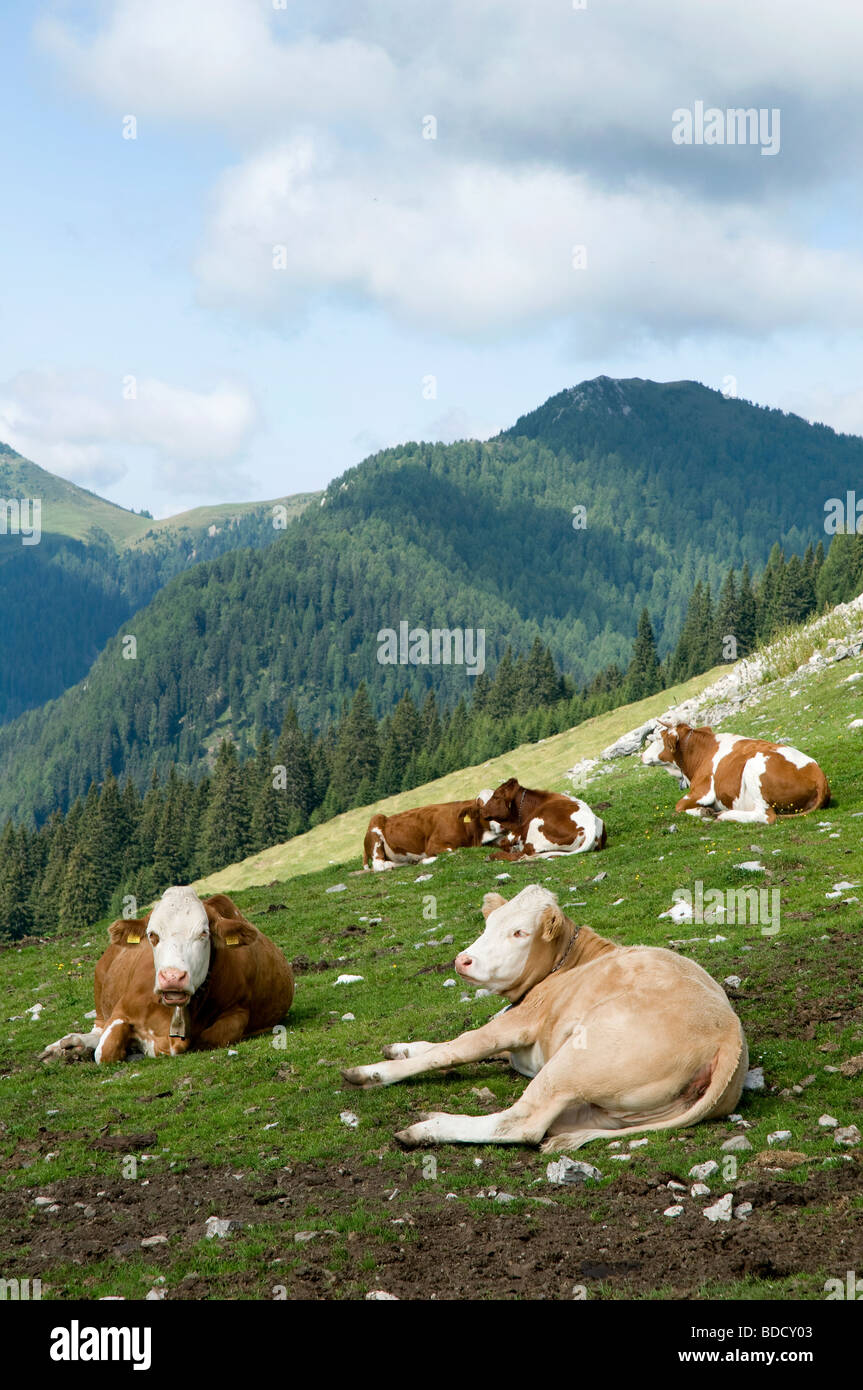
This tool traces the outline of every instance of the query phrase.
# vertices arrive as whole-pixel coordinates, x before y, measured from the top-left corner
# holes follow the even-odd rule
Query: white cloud
[[[282,11],[260,0],[108,0],[87,30],[53,18],[40,23],[41,40],[75,85],[119,114],[136,114],[142,139],[148,121],[182,122],[227,133],[244,151],[241,164],[222,175],[196,269],[205,303],[283,322],[329,296],[382,307],[400,320],[467,337],[508,334],[561,318],[571,320],[579,349],[619,347],[644,334],[668,343],[697,332],[766,335],[782,329],[847,324],[860,315],[861,256],[824,250],[805,232],[856,163],[858,138],[853,119],[863,51],[863,13],[841,0],[820,0],[815,41],[811,0],[728,0],[714,7],[687,0],[605,0],[578,12],[563,0],[443,0],[424,8],[390,0],[294,0]],[[672,111],[700,99],[707,104],[782,108],[782,150],[769,161],[752,147],[678,147],[671,140]],[[586,243],[590,269],[580,275],[570,270],[570,246]],[[272,245],[288,247],[288,270],[272,271]],[[438,120],[438,139],[420,138],[425,115]]]
[[[150,461],[160,482],[177,486],[179,491],[201,490],[216,495],[227,485],[238,485],[246,481],[238,460],[257,424],[257,408],[247,388],[226,382],[207,392],[197,392],[148,377],[118,379],[100,371],[25,371],[0,386],[0,437],[25,456],[53,472],[90,487],[110,486],[126,476],[139,453]]]
[[[669,190],[648,186],[607,192],[585,177],[554,169],[506,170],[482,165],[372,172],[303,136],[286,146],[266,151],[225,174],[218,189],[208,240],[196,266],[207,301],[272,316],[298,312],[305,304],[331,292],[382,304],[400,319],[467,336],[506,332],[543,320],[570,319],[577,327],[580,347],[602,348],[635,334],[670,340],[702,328],[745,335],[812,324],[854,327],[863,308],[863,259],[842,252],[812,249],[746,206],[705,207]],[[587,268],[573,269],[572,247],[586,246]],[[285,269],[274,269],[273,246],[285,246]]]

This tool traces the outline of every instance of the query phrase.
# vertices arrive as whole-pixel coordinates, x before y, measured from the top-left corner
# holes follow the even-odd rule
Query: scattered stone
[[[648,1138],[633,1139],[629,1143],[629,1148],[634,1149],[646,1146],[649,1142]]]
[[[792,1138],[792,1132],[789,1130],[779,1130],[770,1133],[767,1137],[767,1145],[774,1146],[785,1143]]]
[[[714,1223],[718,1221],[731,1221],[733,1204],[733,1193],[727,1193],[722,1197],[713,1205],[703,1209],[703,1214],[705,1218]]]
[[[368,1292],[365,1296],[365,1301],[400,1301],[399,1297],[383,1290],[375,1290]]]
[[[558,1160],[548,1163],[546,1171],[546,1176],[548,1181],[555,1184],[569,1184],[582,1183],[588,1181],[599,1181],[602,1176],[601,1172],[594,1166],[582,1161],[576,1161],[564,1156]]]
[[[211,1216],[206,1219],[206,1229],[205,1234],[207,1239],[224,1238],[231,1232],[243,1229],[245,1223],[234,1219],[225,1219]]]
[[[457,982],[454,978],[447,978],[443,983],[443,987],[452,987],[456,986]]]
[[[860,1144],[861,1139],[861,1135],[857,1125],[852,1125],[840,1128],[835,1131],[834,1138],[834,1143],[846,1147],[855,1147]]]
[[[669,1180],[666,1185],[668,1189],[672,1190],[687,1191],[686,1185],[675,1180]]]
[[[54,1198],[43,1196],[36,1196],[33,1203],[38,1207],[47,1207],[53,1204]]]
[[[838,1120],[828,1114],[824,1114],[819,1117],[818,1122],[819,1126],[826,1128],[836,1128],[838,1125]]]
[[[166,1290],[163,1288],[152,1287],[145,1296],[145,1301],[150,1301],[165,1300],[166,1296]]]
[[[299,1231],[294,1234],[294,1239],[295,1243],[300,1244],[306,1243],[318,1237],[320,1233],[316,1231]]]
[[[356,1129],[359,1125],[359,1117],[353,1112],[345,1110],[341,1112],[339,1117],[341,1122],[348,1127]]]
[[[497,881],[502,882],[510,881],[512,876],[508,873],[504,872],[495,876]]]
[[[355,1015],[349,1012],[341,1016],[341,1021],[355,1021]]]
[[[723,1152],[741,1152],[751,1150],[753,1146],[744,1133],[733,1137],[722,1143],[721,1148]]]
[[[149,1248],[168,1243],[169,1237],[164,1234],[159,1234],[144,1238],[141,1241],[142,1248]]]
[[[672,1205],[664,1210],[663,1215],[672,1218],[678,1217],[683,1214],[685,1208],[681,1205]]]
[[[710,1195],[711,1189],[704,1182],[699,1182],[692,1185],[690,1189],[690,1195],[693,1197],[700,1197]]]
[[[758,1066],[748,1070],[743,1082],[743,1089],[751,1091],[760,1091],[765,1089],[765,1080],[763,1067]]]
[[[735,1218],[741,1220],[745,1220],[752,1211],[753,1209],[752,1203],[747,1201],[734,1207],[733,1213]]]
[[[863,1052],[848,1059],[840,1064],[839,1069],[840,1073],[846,1077],[853,1077],[863,1072]]]
[[[334,983],[336,985],[347,985],[363,981],[364,977],[360,975],[343,974],[338,977]]]
[[[497,1193],[494,1199],[496,1202],[504,1204],[513,1202],[517,1200],[515,1196],[505,1193]]]
[[[750,872],[765,872],[765,866],[759,861],[754,860],[750,861],[744,861],[733,866],[741,871]]]
[[[736,975],[731,975],[722,982],[727,986],[734,989],[739,989],[742,982],[740,977]]]
[[[689,1171],[688,1176],[696,1179],[697,1181],[702,1182],[719,1171],[719,1165],[715,1160],[710,1160],[694,1166]]]
[[[431,880],[432,876],[431,874],[422,874],[417,877],[413,882],[418,883],[426,882]]]
[[[471,1092],[484,1104],[488,1104],[497,1105],[497,1099],[488,1087],[480,1087],[482,1088],[472,1087]]]

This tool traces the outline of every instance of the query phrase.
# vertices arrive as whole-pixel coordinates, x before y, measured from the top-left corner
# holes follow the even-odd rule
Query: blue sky
[[[798,0],[693,7],[690,0],[592,0],[578,13],[563,0],[443,0],[432,8],[413,0],[289,0],[283,9],[266,0],[99,0],[91,4],[48,0],[39,7],[7,7],[1,22],[4,59],[0,117],[15,137],[0,148],[4,201],[0,360],[0,438],[44,466],[121,503],[165,514],[207,501],[272,496],[319,487],[374,449],[406,439],[488,436],[566,385],[600,373],[735,384],[739,395],[863,433],[860,151],[853,118],[863,50],[863,19],[840,0],[825,0],[817,14]],[[774,158],[751,146],[680,147],[671,142],[672,111],[695,103],[780,109],[782,146]],[[572,246],[586,245],[587,268],[572,269]],[[123,139],[125,116],[136,117],[137,139]]]

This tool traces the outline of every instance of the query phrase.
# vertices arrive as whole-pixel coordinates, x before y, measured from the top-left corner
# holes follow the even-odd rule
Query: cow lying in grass
[[[129,1052],[142,1052],[151,1057],[226,1046],[280,1023],[292,1003],[294,988],[292,968],[280,950],[241,914],[230,899],[220,894],[201,901],[190,886],[168,888],[155,908],[143,920],[116,920],[109,929],[110,943],[95,967],[96,1018],[90,1034],[68,1034],[44,1050],[41,1059],[93,1057],[97,1063],[123,1060]]]
[[[688,789],[676,804],[675,811],[722,821],[772,824],[778,816],[805,813],[829,805],[830,789],[824,773],[811,757],[788,745],[726,733],[716,733],[708,726],[694,728],[684,723],[657,726],[653,738],[640,755],[644,765],[665,767]]]
[[[395,1137],[406,1147],[451,1142],[543,1144],[545,1150],[575,1149],[596,1138],[623,1138],[646,1131],[670,1129],[729,1114],[738,1103],[749,1061],[744,1032],[721,987],[699,965],[664,948],[622,947],[567,919],[550,890],[532,884],[508,902],[498,893],[487,893],[482,904],[487,927],[481,937],[455,960],[462,979],[507,997],[514,1005],[482,1026],[446,1043],[396,1043],[383,1050],[389,1060],[343,1071],[345,1082],[360,1087],[387,1085],[425,1072],[477,1061],[507,1050],[514,1070],[532,1079],[518,1102],[506,1110],[481,1117],[438,1113],[427,1115]]]
[[[492,859],[512,861],[527,857],[540,856],[547,858],[605,848],[607,838],[606,828],[601,818],[595,814],[587,804],[564,794],[525,788],[513,777],[490,793],[480,793],[479,801],[484,815],[493,819],[510,832],[503,842],[503,847],[488,857]]]
[[[497,843],[502,827],[487,816],[482,806],[482,799],[493,795],[487,791],[470,800],[427,805],[388,815],[377,813],[371,817],[364,840],[363,868],[380,871],[411,863],[431,863],[440,853],[487,844]]]

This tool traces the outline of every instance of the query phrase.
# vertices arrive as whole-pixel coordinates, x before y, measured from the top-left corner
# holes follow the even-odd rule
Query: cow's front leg
[[[530,1046],[535,1040],[535,1026],[528,1022],[512,1021],[512,1012],[507,1012],[502,1017],[491,1020],[481,1028],[467,1032],[450,1042],[433,1045],[415,1055],[344,1070],[341,1075],[349,1085],[366,1088],[381,1085],[389,1085],[418,1074],[483,1059],[505,1050]]]
[[[573,1088],[571,1080],[572,1060],[566,1053],[559,1053],[529,1084],[520,1099],[508,1109],[488,1115],[472,1116],[437,1113],[425,1115],[416,1123],[396,1134],[396,1140],[406,1149],[437,1143],[475,1143],[538,1144],[548,1131],[551,1124],[571,1103]]]
[[[709,781],[691,785],[687,794],[679,799],[675,806],[676,813],[684,812],[701,817],[714,814],[715,797]]]
[[[92,1032],[84,1034],[78,1033],[72,1033],[64,1036],[46,1047],[39,1056],[41,1061],[50,1061],[62,1056],[66,1060],[92,1060],[103,1030],[97,1026]]]
[[[401,1060],[417,1056],[431,1049],[436,1045],[425,1041],[417,1041],[412,1043],[396,1043],[384,1046],[382,1050],[383,1057],[392,1060]]]
[[[216,1022],[202,1032],[196,1040],[196,1046],[200,1048],[211,1049],[227,1046],[244,1038],[249,1022],[249,1010],[244,1008],[235,1008],[221,1016]]]
[[[97,1065],[125,1060],[134,1031],[132,1023],[121,1014],[109,1019],[102,1032],[94,1053],[94,1059]]]

